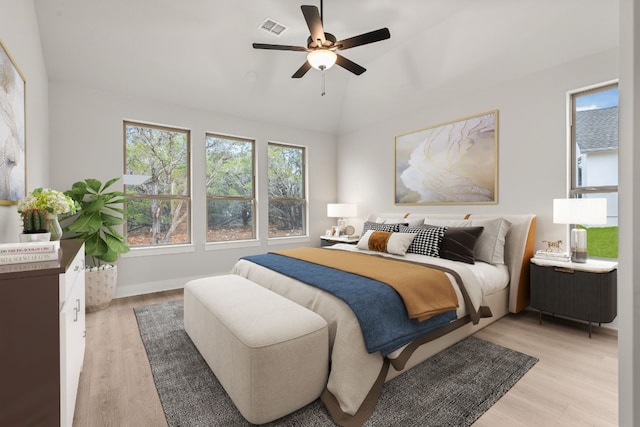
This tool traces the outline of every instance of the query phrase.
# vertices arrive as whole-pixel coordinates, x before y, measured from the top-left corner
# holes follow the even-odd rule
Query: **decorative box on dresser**
[[[539,310],[540,318],[543,311],[585,321],[589,324],[589,337],[591,337],[591,323],[608,323],[613,321],[617,315],[617,262],[589,259],[584,263],[579,263],[533,258],[531,262],[530,278],[531,296],[530,304],[532,308]]]
[[[3,302],[0,317],[0,426],[72,426],[79,378],[83,363],[85,347],[85,294],[84,271],[84,246],[81,240],[62,240],[59,261],[0,265],[0,297]]]

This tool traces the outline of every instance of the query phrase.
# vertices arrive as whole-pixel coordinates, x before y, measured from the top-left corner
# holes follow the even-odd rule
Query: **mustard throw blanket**
[[[372,261],[372,255],[351,252],[330,250],[318,248],[302,247],[292,249],[273,251],[273,253],[341,270],[382,282],[392,287],[402,298],[410,318],[420,321],[425,320],[437,314],[453,310],[458,307],[457,296],[449,279],[443,271],[419,264],[382,257],[377,257]]]

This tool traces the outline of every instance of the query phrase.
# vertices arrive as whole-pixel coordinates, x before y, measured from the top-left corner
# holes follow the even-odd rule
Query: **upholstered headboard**
[[[505,237],[505,263],[508,267],[510,274],[509,311],[516,314],[529,306],[529,259],[533,257],[535,236],[536,218],[535,214],[471,214],[467,213],[437,214],[377,213],[369,215],[367,221],[375,221],[378,217],[395,218],[423,218],[452,219],[487,219],[501,217],[512,223]]]

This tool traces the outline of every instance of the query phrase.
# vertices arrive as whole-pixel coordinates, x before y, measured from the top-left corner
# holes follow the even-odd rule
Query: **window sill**
[[[150,246],[150,247],[131,248],[129,252],[121,255],[122,258],[132,258],[139,257],[160,255],[182,253],[186,253],[195,252],[195,248],[193,244],[184,244],[182,245],[165,245],[157,247]]]
[[[310,243],[310,238],[308,235],[306,236],[281,237],[275,238],[269,238],[267,242],[268,245],[282,245],[296,243]]]
[[[224,250],[240,248],[255,247],[260,246],[260,241],[253,239],[251,240],[238,240],[234,241],[212,242],[208,242],[204,245],[205,247],[205,251],[209,251]]]

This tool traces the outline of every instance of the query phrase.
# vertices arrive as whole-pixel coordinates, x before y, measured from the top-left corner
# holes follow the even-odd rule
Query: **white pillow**
[[[424,224],[429,225],[437,226],[460,227],[464,227],[471,226],[470,220],[458,219],[452,219],[430,218],[428,217],[424,219]]]
[[[376,220],[377,223],[390,224],[408,224],[408,226],[413,227],[423,224],[423,218],[398,218],[382,217],[378,217]]]
[[[470,226],[481,226],[485,228],[477,240],[474,250],[474,256],[477,261],[481,261],[493,264],[504,264],[504,248],[506,239],[506,235],[512,223],[503,218],[485,219],[473,219],[472,217]]]
[[[362,249],[388,253],[399,255],[405,255],[408,249],[416,235],[415,233],[395,233],[383,231],[368,230],[359,241],[357,245],[358,249]]]

